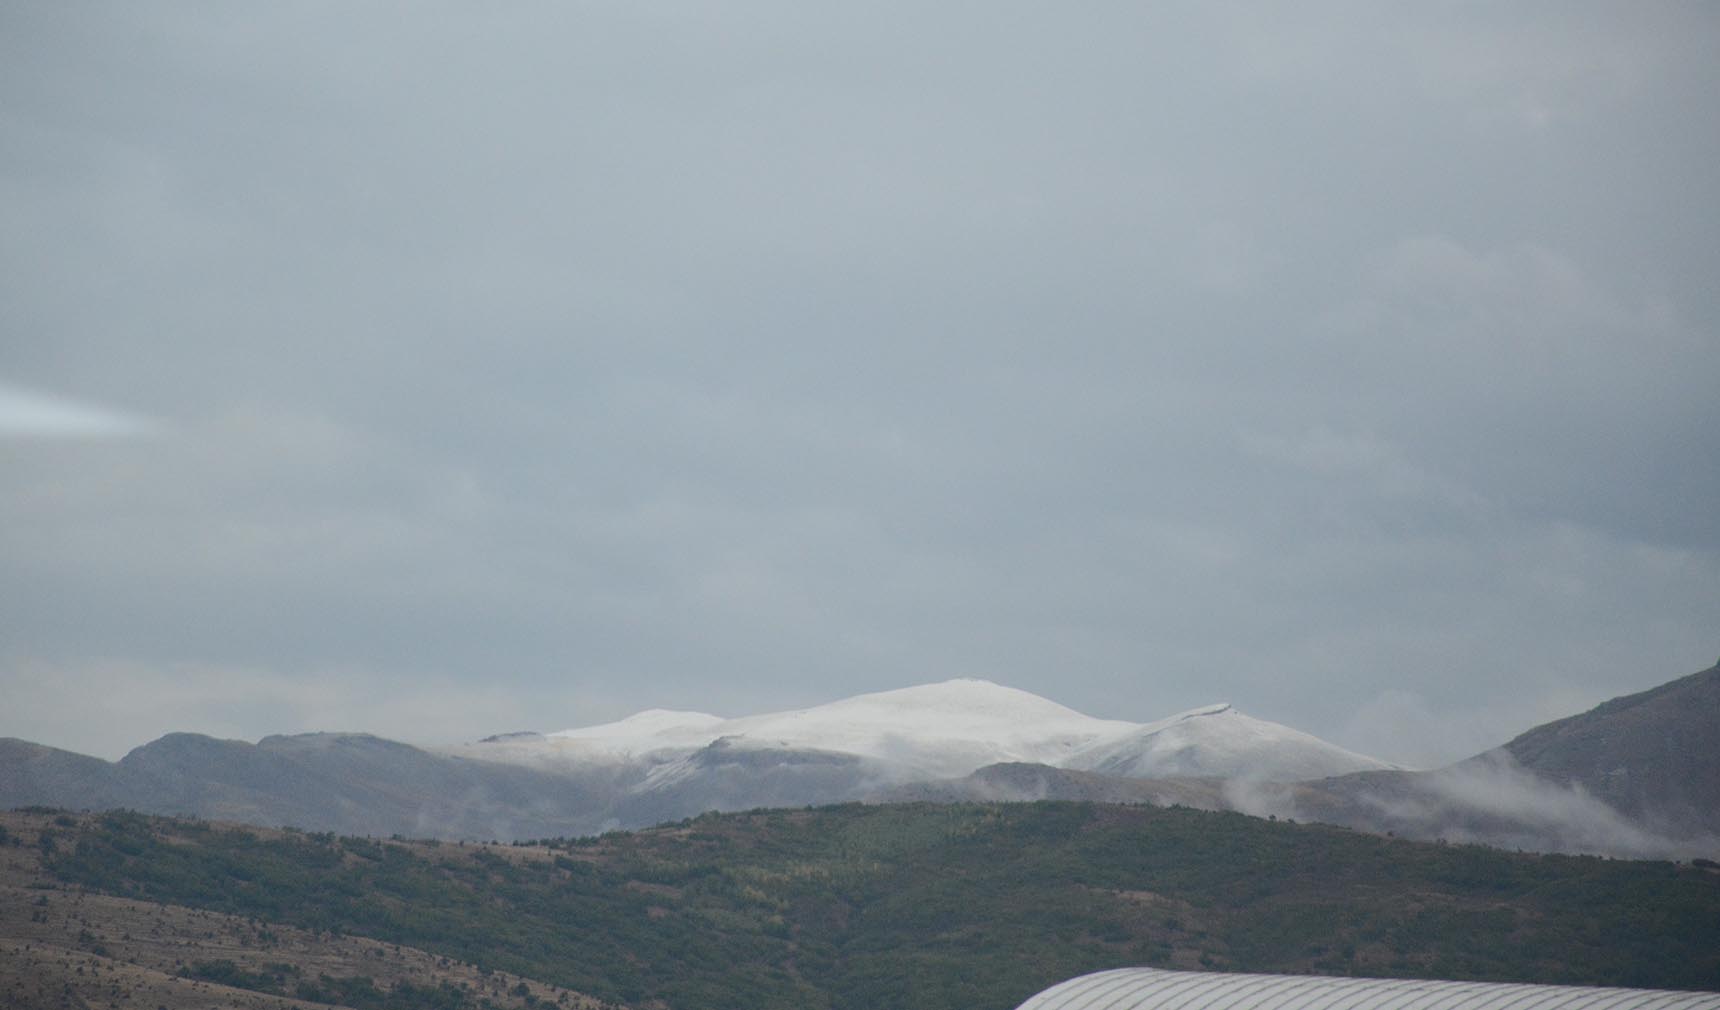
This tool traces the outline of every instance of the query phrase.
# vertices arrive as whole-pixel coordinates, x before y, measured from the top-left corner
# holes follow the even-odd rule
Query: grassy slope
[[[707,816],[676,826],[552,846],[500,847],[385,843],[103,814],[58,839],[48,864],[61,878],[119,894],[399,942],[617,1001],[683,1008],[1008,1008],[1048,984],[1082,972],[1128,964],[1720,989],[1720,876],[1705,869],[1428,845],[1202,811],[1068,804],[847,807]]]

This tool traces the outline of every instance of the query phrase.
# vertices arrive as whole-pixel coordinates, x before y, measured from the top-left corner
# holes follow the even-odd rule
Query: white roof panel
[[[1150,968],[1124,968],[1077,977],[1043,991],[1021,1004],[1018,1010],[1384,1010],[1720,1010],[1720,993],[1499,983],[1170,971]]]

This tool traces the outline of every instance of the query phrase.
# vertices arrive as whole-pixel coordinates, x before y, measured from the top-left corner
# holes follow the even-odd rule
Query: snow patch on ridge
[[[1302,781],[1367,770],[1384,770],[1395,766],[1344,749],[1292,728],[1246,716],[1225,703],[1192,710],[1142,727],[1121,737],[1102,741],[1073,756],[1065,767],[1131,778],[1206,777],[1219,778],[1245,777],[1270,781]]]
[[[1094,718],[1028,692],[979,679],[966,678],[857,696],[810,708],[734,718],[654,708],[613,723],[565,730],[534,738],[508,739],[467,746],[469,756],[520,763],[639,765],[644,776],[635,788],[650,791],[695,775],[697,753],[717,743],[737,753],[793,755],[819,752],[859,757],[897,782],[958,778],[998,763],[1028,763],[1135,778],[1246,776],[1286,782],[1391,766],[1347,751],[1290,728],[1244,716],[1227,703],[1206,705],[1148,724]]]
[[[633,756],[668,747],[699,747],[714,741],[720,734],[713,730],[725,721],[721,717],[699,712],[649,709],[616,722],[546,734],[546,739],[553,741],[569,741],[574,746],[594,754],[607,754],[619,757]]]
[[[869,758],[900,768],[905,775],[958,776],[999,761],[1057,762],[1092,742],[1133,728],[1135,724],[1089,717],[1028,692],[977,679],[958,680],[862,695],[811,708],[727,719],[695,713],[645,712],[615,723],[548,734],[547,743],[569,755],[625,757],[680,752],[705,747],[721,739],[736,749],[823,750]]]

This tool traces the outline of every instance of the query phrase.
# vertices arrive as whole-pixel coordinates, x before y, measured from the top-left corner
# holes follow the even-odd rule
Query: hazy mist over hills
[[[1026,692],[980,680],[961,680],[850,698],[809,709],[724,720],[699,713],[654,710],[611,724],[547,734],[511,733],[433,752],[363,734],[274,735],[254,744],[175,733],[131,752],[117,765],[19,740],[0,740],[0,806],[44,804],[81,809],[126,808],[309,829],[410,837],[510,839],[583,835],[679,820],[705,812],[848,802],[1081,800],[1187,806],[1347,825],[1367,831],[1531,850],[1678,857],[1720,854],[1720,666],[1526,732],[1502,747],[1432,771],[1404,771],[1219,703],[1143,725],[1087,716]]]

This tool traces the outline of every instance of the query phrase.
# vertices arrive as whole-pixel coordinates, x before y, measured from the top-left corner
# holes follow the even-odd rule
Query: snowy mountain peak
[[[1130,778],[1210,777],[1295,781],[1324,778],[1358,771],[1391,769],[1387,763],[1349,751],[1292,728],[1246,716],[1227,703],[1197,708],[1138,728],[1132,732],[1098,742],[1071,756],[1065,767]]]
[[[967,678],[860,695],[810,708],[729,719],[693,713],[645,712],[616,723],[550,734],[557,744],[589,754],[638,755],[661,753],[669,760],[677,752],[706,747],[723,738],[730,749],[823,750],[869,758],[909,776],[958,776],[998,761],[1055,762],[1093,741],[1131,729],[1134,724],[1094,719],[1033,694],[980,679]]]
[[[647,787],[691,775],[695,754],[717,746],[733,761],[743,755],[832,753],[865,760],[877,777],[902,781],[961,777],[993,763],[1023,762],[1138,778],[1183,776],[1226,777],[1244,775],[1285,780],[1319,777],[1387,766],[1286,727],[1244,716],[1227,703],[1209,704],[1148,724],[1094,718],[1034,694],[979,678],[959,679],[863,694],[807,708],[728,719],[700,712],[650,709],[611,723],[565,730],[540,737],[500,740],[471,746],[469,753],[486,759],[537,764],[644,762]]]

